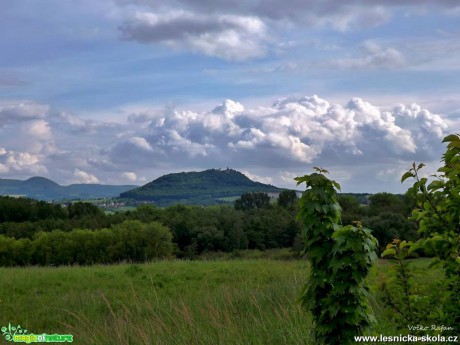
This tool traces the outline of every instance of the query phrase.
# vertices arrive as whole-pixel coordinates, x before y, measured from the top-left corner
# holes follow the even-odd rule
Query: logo
[[[73,342],[73,335],[69,334],[45,334],[47,333],[39,334],[35,334],[33,333],[27,334],[28,330],[23,328],[19,325],[17,326],[13,326],[9,323],[7,327],[5,326],[1,328],[1,331],[6,340],[18,343],[27,343],[27,344],[39,342],[61,342],[59,343],[68,342]]]

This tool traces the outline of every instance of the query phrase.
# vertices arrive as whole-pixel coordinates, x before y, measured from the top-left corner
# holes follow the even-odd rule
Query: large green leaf
[[[380,255],[383,257],[388,256],[392,256],[396,255],[396,250],[393,248],[391,248],[386,250]]]
[[[446,136],[443,140],[442,142],[444,143],[445,142],[457,141],[460,140],[460,139],[459,135],[455,134],[451,134],[451,135]]]
[[[412,171],[409,171],[405,173],[404,174],[401,179],[401,183],[405,181],[406,179],[410,177],[414,177],[414,173],[413,175]]]

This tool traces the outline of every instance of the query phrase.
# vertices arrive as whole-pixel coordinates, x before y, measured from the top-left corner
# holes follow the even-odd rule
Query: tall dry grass
[[[292,261],[287,262],[267,260],[236,260],[232,261],[190,262],[181,261],[161,262],[139,265],[126,265],[79,267],[37,268],[0,268],[0,323],[19,324],[33,333],[72,333],[76,344],[100,345],[111,344],[312,344],[311,321],[307,313],[301,309],[297,301],[301,289],[306,277],[305,263]]]
[[[65,325],[78,335],[83,344],[239,344],[314,344],[311,321],[308,314],[300,308],[296,300],[303,281],[299,275],[294,274],[290,279],[283,281],[274,280],[268,284],[255,286],[249,281],[230,286],[223,285],[217,288],[204,284],[198,293],[159,299],[156,290],[148,296],[139,293],[133,284],[129,302],[110,300],[105,294],[100,294],[108,311],[102,323],[94,323],[82,314],[71,313],[75,319],[74,325]]]

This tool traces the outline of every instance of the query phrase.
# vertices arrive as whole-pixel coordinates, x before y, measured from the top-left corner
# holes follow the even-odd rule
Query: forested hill
[[[74,184],[67,186],[62,186],[51,180],[41,177],[33,177],[25,181],[12,179],[0,179],[0,195],[4,195],[23,196],[40,200],[51,201],[83,199],[106,198],[116,197],[121,193],[136,187],[135,185],[112,185],[90,184]]]
[[[140,200],[151,201],[160,206],[165,206],[177,203],[205,205],[217,204],[225,201],[225,198],[238,197],[245,193],[250,192],[278,193],[284,189],[270,185],[252,181],[246,176],[240,172],[228,168],[224,170],[218,169],[211,169],[199,172],[186,172],[167,174],[141,187],[122,193],[119,197]]]

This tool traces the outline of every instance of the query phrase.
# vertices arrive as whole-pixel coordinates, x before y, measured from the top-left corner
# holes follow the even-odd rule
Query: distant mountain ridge
[[[120,194],[120,198],[134,199],[140,201],[146,201],[153,202],[160,206],[166,206],[179,203],[186,204],[211,205],[226,202],[220,198],[238,197],[247,192],[255,192],[278,193],[285,189],[271,185],[253,181],[242,173],[228,168],[224,170],[218,169],[210,169],[199,172],[187,172],[175,173],[164,175],[140,187]]]
[[[84,199],[107,198],[118,197],[120,193],[139,187],[135,185],[112,185],[90,184],[74,184],[66,186],[62,186],[51,180],[43,177],[35,176],[24,181],[12,179],[0,179],[0,195],[4,195],[23,196],[39,200],[52,201]]]

